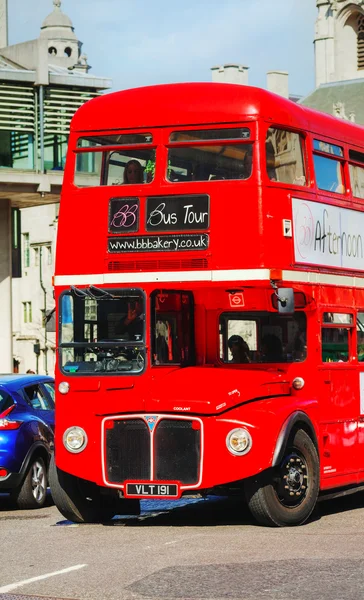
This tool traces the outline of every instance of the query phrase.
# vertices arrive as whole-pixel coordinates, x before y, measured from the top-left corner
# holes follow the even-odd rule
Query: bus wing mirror
[[[278,288],[278,290],[276,291],[278,303],[278,313],[294,313],[294,292],[292,288]]]

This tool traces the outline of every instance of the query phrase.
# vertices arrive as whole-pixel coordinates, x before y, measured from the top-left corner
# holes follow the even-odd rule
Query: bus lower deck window
[[[240,364],[249,363],[300,362],[305,360],[307,355],[307,329],[305,313],[297,311],[294,315],[283,318],[278,314],[261,312],[257,313],[237,313],[231,314],[225,313],[220,316],[220,346],[219,350],[220,358],[223,362]]]

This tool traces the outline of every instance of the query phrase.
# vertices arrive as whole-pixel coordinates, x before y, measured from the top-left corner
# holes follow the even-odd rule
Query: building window
[[[22,131],[22,127],[32,126],[31,121],[34,117],[34,108],[31,104],[16,103],[14,108],[13,115],[8,118],[12,120],[19,119],[13,126],[14,130],[4,130],[0,131],[0,166],[5,168],[27,170],[33,170],[35,153],[34,136],[31,132],[26,131]],[[15,99],[3,96],[2,102],[16,102]],[[26,103],[28,98],[25,92],[23,101]],[[21,117],[24,121],[20,121]],[[17,126],[20,130],[16,130]]]
[[[34,247],[33,249],[34,253],[34,266],[39,266],[39,249],[38,247]]]
[[[24,254],[23,259],[25,268],[30,266],[30,248],[29,237],[29,233],[25,233],[23,234],[23,238],[24,244],[23,242]]]
[[[48,265],[52,265],[52,247],[50,246],[46,246],[47,258],[47,263]]]
[[[16,208],[12,208],[11,214],[12,216],[12,278],[19,278],[22,276],[21,269],[21,216],[20,209]]]
[[[359,70],[364,69],[364,15],[360,15],[358,20],[358,24],[357,47],[357,54],[358,68]]]
[[[23,302],[23,315],[24,323],[31,323],[32,321],[32,307],[31,302]]]

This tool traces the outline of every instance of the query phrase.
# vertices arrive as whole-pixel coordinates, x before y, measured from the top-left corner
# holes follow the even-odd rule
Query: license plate
[[[125,492],[125,496],[131,497],[169,497],[176,498],[179,496],[178,485],[176,484],[147,483],[138,483],[135,482],[131,483],[126,483]]]

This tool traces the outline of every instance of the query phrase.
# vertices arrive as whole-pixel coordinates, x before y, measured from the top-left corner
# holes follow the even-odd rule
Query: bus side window
[[[362,164],[349,164],[350,180],[352,192],[354,197],[357,198],[364,199],[364,153],[359,152],[357,151],[349,150],[349,156],[350,160],[354,161]]]
[[[364,362],[364,312],[359,312],[357,315],[357,351],[358,361],[360,362]]]
[[[339,363],[340,362],[348,362],[350,358],[349,344],[351,332],[353,328],[352,322],[353,322],[351,314],[339,313],[324,313],[323,317],[322,336],[322,361],[326,363],[331,362]]]
[[[267,133],[266,142],[266,164],[267,174],[270,180],[285,183],[302,186],[307,185],[306,180],[303,150],[304,144],[304,138],[300,134],[281,129],[269,128]]]
[[[319,189],[334,192],[340,194],[345,194],[343,163],[344,152],[342,147],[316,139],[314,141],[314,156],[313,154],[315,173],[317,186]]]

